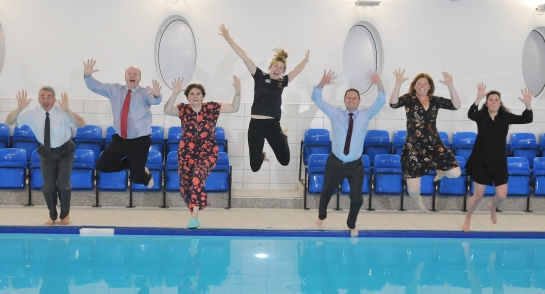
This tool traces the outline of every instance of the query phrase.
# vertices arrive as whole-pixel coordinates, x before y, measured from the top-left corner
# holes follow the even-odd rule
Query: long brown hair
[[[433,95],[435,88],[435,86],[432,78],[426,73],[418,73],[420,74],[416,75],[412,82],[411,81],[410,87],[407,93],[411,94],[415,94],[416,92],[416,90],[414,88],[417,82],[420,78],[425,78],[427,79],[430,86],[430,90],[428,91],[428,95]]]

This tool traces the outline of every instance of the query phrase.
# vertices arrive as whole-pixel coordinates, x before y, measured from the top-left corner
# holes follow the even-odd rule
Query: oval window
[[[156,40],[156,64],[159,74],[166,85],[171,89],[174,78],[183,77],[184,81],[183,86],[187,85],[191,79],[195,69],[196,63],[196,48],[195,39],[191,28],[185,20],[179,16],[173,16],[164,21],[159,30]]]
[[[1,73],[3,68],[5,57],[5,38],[2,26],[0,25],[0,73]]]
[[[343,67],[345,76],[348,83],[349,87],[357,89],[362,94],[368,91],[371,85],[370,79],[369,78],[370,74],[376,72],[378,68],[377,55],[377,45],[374,37],[367,25],[361,24],[357,24],[350,29],[344,43],[343,54]]]
[[[523,50],[522,64],[523,76],[527,88],[529,88],[534,94],[535,97],[541,94],[545,86],[545,41],[543,32],[545,32],[545,27],[541,27],[532,31],[527,38]]]

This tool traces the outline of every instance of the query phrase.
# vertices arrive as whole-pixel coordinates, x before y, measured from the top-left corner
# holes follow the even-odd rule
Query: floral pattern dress
[[[417,178],[422,176],[433,170],[441,170],[445,171],[459,166],[452,151],[445,146],[440,137],[436,125],[437,116],[440,109],[456,110],[450,99],[434,96],[429,96],[429,106],[427,111],[423,106],[418,98],[413,94],[405,94],[399,98],[398,103],[389,105],[393,108],[405,107],[407,131],[406,138],[401,157],[402,170],[406,178]]]
[[[221,109],[221,103],[212,102],[202,103],[202,108],[198,113],[194,111],[190,104],[181,104],[177,105],[181,122],[182,132],[182,138],[179,144],[178,155],[178,172],[180,179],[180,193],[191,212],[196,207],[200,210],[204,209],[207,205],[207,194],[205,190],[204,185],[211,171],[216,165],[218,157],[218,146],[215,137],[215,132],[217,120]]]

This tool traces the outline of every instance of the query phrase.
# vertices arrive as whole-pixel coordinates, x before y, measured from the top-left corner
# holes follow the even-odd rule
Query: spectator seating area
[[[128,207],[133,207],[132,198],[132,192],[158,192],[163,194],[163,207],[166,207],[166,192],[180,192],[177,159],[178,142],[181,135],[181,127],[169,129],[169,138],[165,140],[163,127],[152,126],[151,145],[146,166],[150,171],[154,180],[154,185],[150,188],[141,184],[134,184],[130,182],[128,170],[112,173],[103,173],[96,170],[96,162],[106,146],[111,142],[111,135],[115,133],[111,126],[106,130],[107,137],[102,139],[102,128],[98,126],[88,125],[86,127],[78,128],[74,140],[76,148],[71,178],[73,191],[96,191],[96,197],[95,206],[100,206],[100,193],[105,191],[126,192],[130,194]],[[0,123],[0,144],[4,148],[0,148],[0,189],[24,190],[28,188],[30,206],[32,191],[41,189],[43,182],[39,155],[36,151],[38,144],[33,133],[27,126],[15,127],[13,136],[9,138],[9,126]],[[228,209],[231,203],[232,169],[229,160],[227,144],[223,129],[219,127],[216,134],[220,134],[221,150],[218,161],[206,183],[205,188],[208,192],[228,193]],[[173,147],[164,160],[164,154],[169,145]],[[178,138],[176,142],[174,138]]]
[[[402,172],[400,158],[407,133],[404,129],[392,133],[392,142],[388,132],[384,130],[368,130],[365,140],[362,158],[365,171],[364,184],[362,188],[362,194],[369,196],[368,210],[372,210],[372,195],[382,195],[401,198],[399,210],[404,210],[403,201],[408,194]],[[531,133],[514,133],[507,136],[506,151],[508,155],[508,171],[509,175],[508,190],[508,195],[515,197],[527,197],[527,210],[529,212],[530,196],[545,197],[545,157],[539,157],[544,155],[545,145],[545,133],[540,135],[540,145],[537,144],[536,136]],[[464,212],[467,204],[467,197],[473,193],[473,184],[471,180],[465,173],[465,164],[471,153],[477,134],[473,132],[456,132],[452,134],[452,142],[446,132],[440,132],[440,136],[445,145],[451,148],[462,170],[462,175],[455,179],[443,178],[438,183],[434,183],[435,171],[422,177],[421,196],[432,196],[432,210],[435,211],[435,201],[437,196],[453,196],[464,197]],[[323,187],[323,178],[326,160],[331,149],[330,133],[324,129],[306,129],[304,139],[301,143],[300,172],[304,166],[305,173],[302,182],[305,187],[304,198],[304,208],[307,209],[307,195],[319,195]],[[337,190],[337,209],[340,195],[350,193],[346,178]],[[488,185],[484,194],[489,195],[494,195],[494,187]]]

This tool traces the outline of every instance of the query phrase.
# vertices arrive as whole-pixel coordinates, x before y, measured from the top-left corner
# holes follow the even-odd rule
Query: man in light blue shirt
[[[351,236],[355,237],[359,234],[355,226],[359,211],[363,203],[362,190],[364,177],[363,164],[361,158],[363,150],[365,137],[369,121],[377,114],[384,105],[386,101],[384,89],[380,77],[376,74],[371,75],[371,82],[377,85],[378,95],[374,103],[367,109],[357,110],[360,103],[360,95],[357,89],[348,89],[345,93],[344,101],[346,109],[335,107],[326,102],[322,98],[322,90],[325,85],[331,84],[336,77],[331,69],[329,73],[325,71],[320,83],[313,88],[312,99],[315,103],[331,120],[332,132],[332,151],[326,163],[323,187],[320,197],[319,212],[317,223],[320,228],[327,215],[327,207],[335,189],[339,187],[343,179],[347,177],[350,187],[350,209],[347,221],[347,225],[351,231]]]
[[[152,120],[151,105],[159,105],[162,100],[159,83],[156,79],[152,81],[153,87],[144,88],[139,86],[141,78],[141,71],[136,67],[129,67],[125,72],[125,85],[115,83],[109,84],[98,81],[91,75],[99,70],[94,68],[95,60],[91,59],[84,63],[84,77],[87,87],[95,93],[110,99],[112,108],[113,126],[116,132],[112,137],[113,141],[104,151],[97,163],[96,167],[99,172],[114,172],[129,169],[131,182],[147,185],[150,189],[154,183],[150,171],[145,167],[151,142],[150,136]]]
[[[71,139],[72,134],[71,125],[82,128],[86,125],[83,118],[69,109],[67,93],[61,93],[61,101],[56,105],[55,91],[52,87],[46,86],[40,89],[38,101],[40,105],[34,109],[26,110],[30,102],[24,90],[17,93],[18,107],[7,115],[5,122],[9,124],[28,125],[33,132],[39,144],[36,150],[40,157],[40,163],[43,182],[42,190],[49,213],[49,218],[44,224],[53,226],[58,217],[57,208],[57,197],[60,201],[61,207],[59,225],[68,225],[72,187],[70,177],[74,160],[75,145]]]

